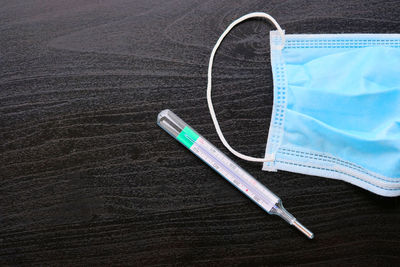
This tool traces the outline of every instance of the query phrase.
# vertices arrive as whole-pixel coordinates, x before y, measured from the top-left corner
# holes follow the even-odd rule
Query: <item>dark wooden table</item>
[[[286,172],[270,173],[260,171],[262,165],[236,161],[284,200],[285,207],[316,234],[315,240],[308,240],[277,217],[269,216],[159,128],[155,122],[159,111],[166,108],[172,109],[224,152],[228,153],[217,137],[206,104],[206,74],[209,54],[220,33],[236,18],[251,11],[264,11],[273,15],[288,33],[400,33],[400,5],[398,1],[264,1],[160,1],[127,1],[123,0],[103,1],[33,1],[2,1],[0,9],[0,137],[1,151],[0,194],[0,265],[157,265],[161,264],[196,265],[349,265],[370,266],[395,265],[400,263],[400,199],[380,197],[344,182]],[[213,93],[216,110],[227,139],[240,151],[255,156],[263,156],[272,104],[272,84],[268,41],[271,25],[261,20],[252,20],[237,27],[223,44],[216,58]]]

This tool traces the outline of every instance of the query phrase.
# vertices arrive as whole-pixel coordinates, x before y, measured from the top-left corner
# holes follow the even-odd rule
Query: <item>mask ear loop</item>
[[[273,17],[268,14],[261,12],[253,12],[255,13],[250,13],[239,18],[232,22],[222,34],[219,38],[214,47],[211,53],[209,62],[208,71],[207,97],[207,101],[210,113],[212,119],[217,133],[220,139],[226,148],[232,153],[236,156],[240,158],[248,161],[257,162],[269,162],[274,161],[276,155],[272,154],[266,155],[265,158],[257,158],[248,156],[241,153],[232,148],[228,143],[225,138],[220,128],[213,106],[211,97],[212,81],[212,67],[214,59],[216,52],[226,35],[238,24],[248,19],[253,18],[259,17],[264,18],[272,22],[277,29],[281,36],[282,42],[281,46],[279,48],[281,51],[284,47],[285,41],[285,36],[283,31],[280,26]]]

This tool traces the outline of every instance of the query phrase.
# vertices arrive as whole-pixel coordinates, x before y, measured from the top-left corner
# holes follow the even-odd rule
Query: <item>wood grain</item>
[[[400,33],[400,6],[398,1],[263,1],[205,1],[115,0],[111,1],[79,0],[67,1],[2,1],[0,9],[0,138],[1,142],[0,199],[0,265],[158,265],[165,264],[209,266],[246,265],[336,265],[369,266],[398,265],[400,261],[400,198],[382,198],[344,182],[284,172],[272,173],[261,172],[261,165],[236,161],[283,199],[287,208],[317,235],[314,241],[307,240],[279,219],[268,215],[157,127],[155,122],[158,111],[170,108],[226,153],[217,137],[208,112],[205,99],[206,75],[209,54],[219,35],[233,19],[251,11],[264,11],[273,15],[288,33],[336,33],[349,32]],[[268,42],[270,25],[258,19],[240,24],[223,44],[216,58],[213,90],[215,107],[226,137],[239,151],[256,156],[263,156],[272,102],[272,83]]]

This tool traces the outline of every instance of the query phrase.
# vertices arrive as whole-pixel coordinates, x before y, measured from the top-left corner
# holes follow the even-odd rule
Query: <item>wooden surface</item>
[[[209,54],[218,37],[232,20],[251,11],[264,11],[272,14],[288,33],[350,33],[355,32],[400,33],[400,5],[398,1],[264,1],[183,1],[127,1],[123,0],[103,1],[33,1],[2,1],[0,9],[0,138],[1,142],[0,203],[0,265],[157,265],[161,264],[196,265],[333,265],[378,266],[400,264],[400,199],[380,197],[344,182],[285,172],[271,173],[261,172],[261,165],[235,160],[283,199],[286,208],[315,233],[315,240],[309,241],[277,217],[269,216],[159,128],[156,124],[156,116],[161,109],[170,108],[223,151],[228,153],[217,137],[206,106],[206,74]],[[272,85],[268,43],[270,24],[259,20],[252,20],[237,27],[223,44],[216,58],[213,92],[216,111],[227,139],[240,152],[263,157],[272,105]]]

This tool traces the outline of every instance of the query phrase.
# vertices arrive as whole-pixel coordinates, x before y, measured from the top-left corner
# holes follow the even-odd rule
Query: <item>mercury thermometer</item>
[[[167,109],[160,112],[157,119],[158,125],[191,151],[223,177],[253,201],[270,215],[278,215],[291,225],[295,227],[311,240],[315,235],[299,222],[283,206],[281,199],[264,186],[248,173],[220,151],[170,110]]]

